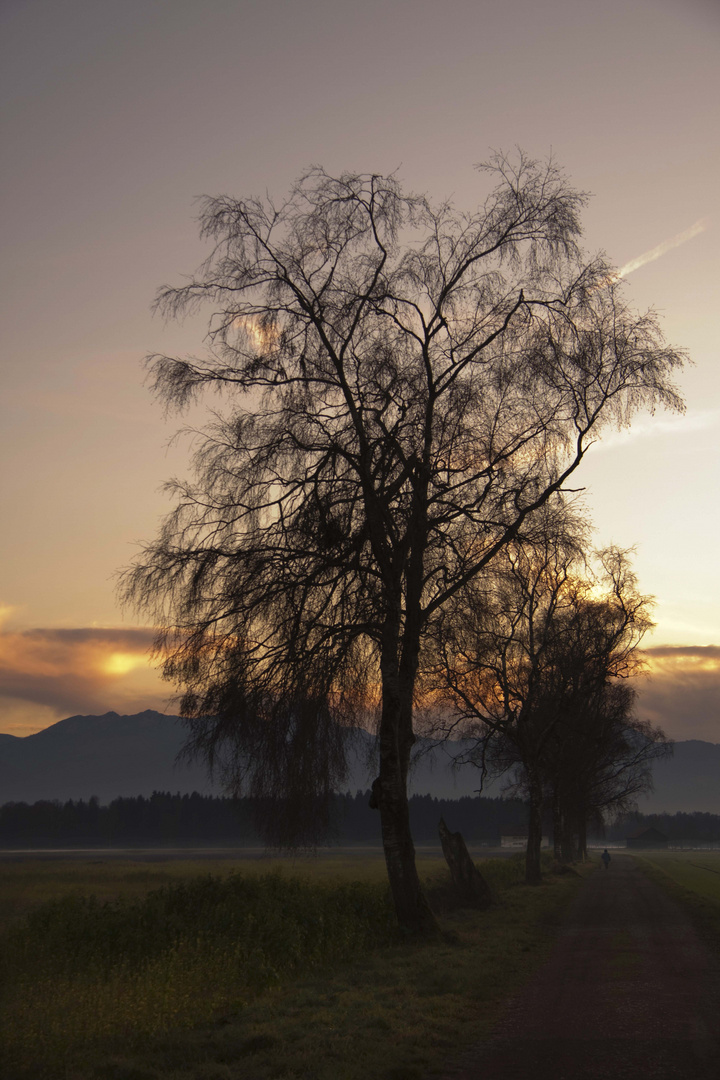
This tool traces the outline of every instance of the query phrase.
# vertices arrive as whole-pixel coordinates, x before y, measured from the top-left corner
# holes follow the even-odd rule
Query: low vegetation
[[[446,877],[435,860],[420,864],[446,935],[433,944],[421,946],[397,939],[381,858],[305,861],[302,872],[268,868],[260,861],[221,873],[189,874],[190,867],[86,867],[54,867],[56,898],[41,899],[52,870],[28,863],[24,873],[36,882],[13,909],[6,884],[5,911],[15,911],[5,930],[1,957],[4,1073],[15,1078],[146,1080],[222,1080],[231,1076],[332,1078],[420,1076],[481,1035],[494,1017],[499,1003],[547,952],[553,920],[573,891],[578,878],[549,879],[540,890],[521,887],[522,859],[489,861],[482,865],[503,902],[485,914],[451,909]],[[22,864],[10,868],[18,889],[23,883]]]

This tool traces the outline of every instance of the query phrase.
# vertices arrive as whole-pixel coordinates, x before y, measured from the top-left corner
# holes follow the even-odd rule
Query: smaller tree
[[[564,717],[555,732],[547,755],[546,798],[552,807],[555,856],[560,862],[587,858],[587,831],[591,823],[600,828],[610,813],[621,813],[636,807],[638,795],[652,789],[652,765],[655,760],[672,752],[672,745],[660,729],[634,716],[636,692],[627,682],[608,681],[595,697],[574,713]]]
[[[577,846],[584,847],[588,815],[621,800],[649,778],[645,765],[662,736],[648,728],[641,730],[628,713],[633,697],[623,682],[641,668],[636,648],[650,625],[650,599],[639,594],[627,552],[612,548],[599,553],[596,573],[589,572],[582,557],[583,528],[557,509],[545,515],[545,531],[508,547],[496,564],[492,581],[466,591],[439,635],[437,674],[440,696],[448,695],[453,707],[451,724],[456,733],[475,739],[474,747],[462,759],[496,773],[519,767],[519,784],[528,797],[529,817],[526,874],[527,883],[539,883],[543,809],[551,795],[559,834],[572,828]],[[646,742],[635,747],[633,731]]]

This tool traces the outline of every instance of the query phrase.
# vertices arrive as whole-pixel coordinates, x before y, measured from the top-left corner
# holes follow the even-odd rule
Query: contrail
[[[709,224],[709,218],[704,218],[699,220],[686,230],[663,242],[659,245],[625,264],[616,274],[616,279],[624,277],[641,267],[661,257],[669,251],[681,245],[706,230]]]

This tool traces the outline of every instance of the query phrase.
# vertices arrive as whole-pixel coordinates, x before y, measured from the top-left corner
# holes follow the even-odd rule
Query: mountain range
[[[153,791],[220,794],[222,788],[209,777],[203,764],[176,764],[176,758],[185,738],[185,728],[181,719],[150,710],[125,717],[111,711],[101,716],[73,716],[25,738],[0,733],[0,803],[97,798],[104,804],[119,796],[151,795]],[[674,756],[654,763],[654,791],[638,801],[641,813],[691,811],[720,813],[720,744],[691,740],[675,742]],[[460,748],[458,744],[435,745],[419,741],[410,780],[411,792],[449,799],[478,793],[480,775],[471,767],[452,769],[452,753]],[[349,746],[349,775],[340,788],[351,791],[368,788],[377,770],[373,767],[373,739],[361,731]],[[483,794],[493,797],[502,793],[503,780],[484,785]]]

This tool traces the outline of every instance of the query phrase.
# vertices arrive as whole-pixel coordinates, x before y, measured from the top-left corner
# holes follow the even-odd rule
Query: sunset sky
[[[687,349],[694,363],[681,378],[688,412],[639,417],[630,430],[608,435],[590,454],[581,473],[601,544],[637,545],[636,565],[643,591],[657,596],[657,629],[647,643],[652,676],[641,688],[640,714],[662,724],[670,736],[720,742],[720,344],[717,336],[720,307],[720,4],[712,0],[271,0],[5,0],[0,7],[2,110],[2,316],[0,602],[0,731],[25,736],[71,714],[164,708],[171,691],[147,665],[152,631],[115,603],[114,574],[156,530],[169,504],[159,487],[186,468],[188,441],[167,445],[180,422],[166,418],[143,384],[142,357],[148,353],[201,351],[206,317],[166,325],[149,310],[158,285],[181,283],[208,254],[196,235],[197,195],[281,195],[310,163],[334,171],[396,172],[408,188],[473,209],[488,192],[487,181],[472,167],[496,150],[521,146],[534,157],[556,156],[578,188],[593,194],[584,216],[586,249],[603,249],[623,273],[633,305],[659,310],[668,342]]]

